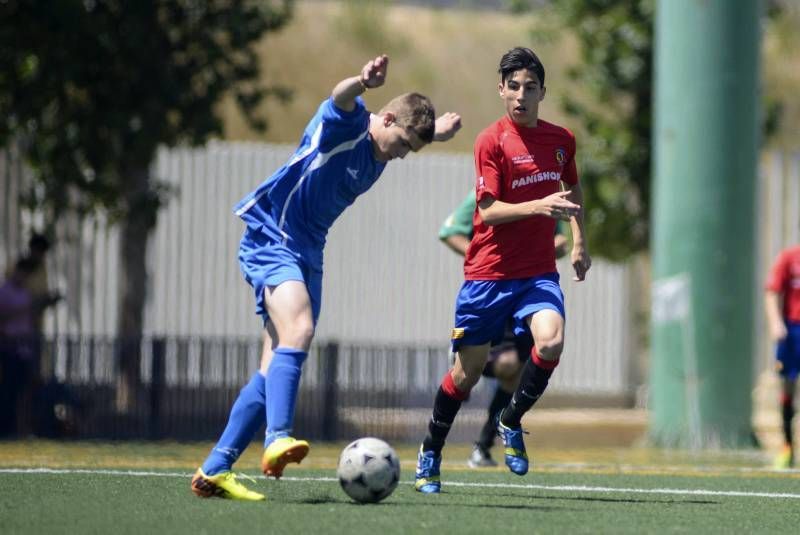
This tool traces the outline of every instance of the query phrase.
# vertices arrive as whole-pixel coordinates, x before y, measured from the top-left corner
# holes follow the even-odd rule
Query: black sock
[[[512,393],[507,392],[498,386],[493,397],[488,409],[488,418],[483,427],[480,433],[477,445],[486,451],[490,450],[493,445],[496,434],[496,420],[497,416],[511,401],[512,397]]]
[[[529,359],[526,363],[523,369],[519,385],[507,407],[502,411],[501,418],[502,423],[508,427],[516,428],[520,426],[522,415],[531,408],[543,393],[553,372],[554,368],[546,369],[536,364],[533,359]]]
[[[782,399],[782,410],[783,430],[785,442],[787,444],[792,445],[793,441],[792,432],[792,420],[795,413],[792,398],[788,396]]]
[[[428,426],[428,433],[422,444],[423,451],[434,451],[437,456],[440,455],[451,426],[462,404],[462,400],[456,399],[446,394],[440,385],[435,398],[432,416]]]

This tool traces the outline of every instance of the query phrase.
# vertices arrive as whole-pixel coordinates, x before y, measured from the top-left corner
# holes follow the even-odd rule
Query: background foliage
[[[252,47],[265,33],[283,25],[290,15],[291,2],[273,3],[218,0],[195,2],[190,0],[125,2],[110,0],[37,2],[30,0],[9,0],[0,7],[0,144],[16,137],[24,142],[25,153],[41,184],[29,201],[46,210],[50,221],[55,221],[64,210],[91,211],[100,205],[123,219],[134,212],[147,211],[152,219],[159,205],[159,188],[151,187],[130,196],[130,170],[148,165],[159,145],[202,144],[209,136],[222,134],[222,121],[213,106],[230,91],[252,129],[263,130],[266,124],[264,117],[253,113],[265,95],[286,96],[282,88],[266,86],[260,79],[260,60]]]
[[[563,110],[587,132],[579,153],[581,178],[586,197],[586,218],[588,231],[594,252],[613,260],[621,260],[648,248],[650,228],[653,96],[655,0],[555,0],[553,6],[556,22],[546,16],[543,20],[571,30],[579,42],[580,60],[568,70],[568,81],[561,99]],[[779,127],[780,100],[771,94],[764,99],[763,135],[765,139],[775,135]],[[783,13],[781,2],[770,2],[766,14],[772,21],[780,19]]]
[[[60,0],[51,2],[9,0],[0,4],[0,145],[17,142],[34,175],[36,187],[28,191],[27,202],[41,214],[47,227],[54,228],[64,215],[104,211],[120,227],[118,332],[127,341],[119,346],[119,360],[125,380],[116,404],[127,411],[139,382],[139,348],[147,290],[146,256],[148,239],[165,198],[164,189],[149,174],[158,146],[197,145],[222,132],[223,122],[215,105],[230,92],[250,127],[260,132],[267,124],[256,108],[266,95],[287,96],[281,88],[267,86],[260,77],[261,60],[253,47],[265,33],[281,27],[290,17],[292,1],[266,2],[243,0],[143,0],[129,3],[119,0]]]
[[[265,136],[252,132],[230,104],[224,104],[228,138],[294,143],[308,118],[308,113],[327,93],[331,84],[349,72],[356,72],[366,56],[386,50],[392,57],[387,87],[366,96],[370,109],[377,109],[395,93],[414,89],[431,96],[439,111],[459,111],[465,128],[451,141],[424,150],[471,152],[475,136],[501,114],[496,89],[497,61],[512,46],[525,45],[535,49],[547,67],[548,94],[540,109],[543,118],[570,128],[577,134],[580,171],[586,191],[591,254],[619,260],[648,248],[650,191],[650,132],[654,0],[517,0],[504,2],[506,9],[438,9],[410,6],[405,2],[374,2],[362,10],[364,0],[338,2],[298,2],[297,15],[282,31],[269,34],[261,45],[261,57],[267,59],[277,52],[285,61],[266,63],[263,69],[270,79],[292,85],[294,100],[285,106],[273,101],[265,104],[275,125]],[[796,29],[800,23],[800,5],[792,1],[772,0],[765,2],[763,74],[765,145],[793,148],[800,146],[800,100],[793,97],[800,89],[800,48]],[[305,48],[297,49],[293,36],[306,35]],[[464,176],[464,189],[472,187],[472,177]],[[366,26],[365,16],[375,21]],[[325,55],[312,53],[324,49]]]

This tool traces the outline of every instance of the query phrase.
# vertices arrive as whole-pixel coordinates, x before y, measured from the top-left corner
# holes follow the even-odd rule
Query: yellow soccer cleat
[[[215,497],[234,500],[255,501],[262,501],[266,499],[264,495],[250,490],[236,480],[236,475],[229,471],[220,473],[213,476],[209,476],[204,473],[200,467],[191,480],[191,489],[194,494],[202,498]]]
[[[286,465],[291,462],[300,463],[308,453],[309,449],[309,445],[307,441],[301,440],[297,440],[291,437],[283,437],[275,440],[266,448],[263,454],[261,464],[262,472],[268,477],[280,478]]]
[[[781,470],[790,468],[794,465],[793,458],[793,451],[791,445],[785,444],[782,448],[780,452],[776,457],[773,465],[775,469]]]

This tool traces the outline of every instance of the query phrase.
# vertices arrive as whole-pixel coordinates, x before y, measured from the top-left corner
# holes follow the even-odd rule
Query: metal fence
[[[447,348],[455,295],[462,278],[460,258],[446,250],[435,237],[440,223],[472,185],[472,158],[466,154],[422,154],[389,165],[378,183],[341,216],[330,232],[326,249],[322,315],[317,330],[318,342],[304,372],[298,420],[316,429],[315,403],[328,385],[333,364],[320,360],[320,348],[336,347],[335,384],[340,407],[343,400],[359,400],[361,413],[352,402],[336,422],[395,422],[399,431],[417,419],[410,400],[424,399],[426,407],[447,365]],[[202,149],[160,150],[153,173],[176,192],[162,212],[148,251],[149,284],[145,318],[147,342],[143,345],[142,378],[147,385],[155,363],[161,379],[157,406],[142,402],[138,407],[166,411],[156,418],[140,418],[146,428],[119,423],[119,431],[178,436],[213,436],[220,428],[238,388],[255,369],[260,349],[260,321],[254,314],[253,295],[238,271],[236,253],[243,226],[230,212],[234,203],[285,161],[293,147],[257,144],[213,143]],[[47,262],[52,286],[66,293],[65,303],[45,317],[52,376],[92,402],[85,405],[98,413],[97,423],[113,390],[118,236],[100,213],[85,220],[69,219],[59,224],[57,246]],[[630,404],[645,379],[640,354],[640,315],[647,310],[646,284],[637,286],[634,265],[595,261],[586,283],[572,283],[567,262],[559,263],[568,313],[567,344],[562,362],[544,401]],[[778,248],[798,240],[799,155],[766,154],[758,200],[761,243],[759,281]],[[4,270],[23,251],[26,237],[39,216],[21,209],[16,199],[33,183],[12,148],[0,154],[0,269]],[[389,418],[383,413],[391,404],[400,412]],[[480,401],[488,388],[481,386],[475,394]],[[122,422],[108,414],[107,422]]]
[[[230,407],[244,381],[258,370],[261,342],[256,338],[149,337],[137,342],[141,348],[141,387],[123,411],[116,402],[116,389],[119,373],[115,358],[124,342],[117,338],[65,336],[45,341],[42,348],[42,384],[37,387],[34,431],[44,436],[94,438],[142,438],[207,439],[217,435],[225,424]],[[425,430],[432,400],[440,378],[449,366],[441,348],[416,345],[346,344],[330,341],[320,341],[314,344],[304,367],[299,393],[295,429],[304,437],[328,440],[343,440],[369,434],[403,440],[418,440]],[[484,419],[491,388],[483,382],[475,389],[453,436],[454,440],[473,438]]]
[[[319,338],[340,340],[346,343],[436,345],[446,352],[456,293],[462,279],[461,260],[442,246],[436,237],[439,225],[472,186],[472,159],[466,154],[422,154],[391,164],[376,185],[343,214],[330,232],[326,249],[322,315],[316,332]],[[154,165],[154,175],[170,185],[176,194],[161,213],[148,253],[150,281],[144,327],[148,336],[240,337],[258,335],[261,323],[254,314],[252,291],[240,276],[235,252],[244,226],[230,212],[234,203],[285,161],[293,147],[235,143],[214,143],[200,150],[161,150]],[[597,261],[587,284],[575,285],[566,276],[563,282],[570,318],[570,336],[564,361],[553,387],[623,394],[632,390],[630,367],[631,342],[628,267]],[[113,336],[117,309],[117,232],[100,214],[84,221],[67,221],[59,227],[58,245],[49,263],[51,283],[66,292],[65,304],[47,317],[47,334]],[[19,211],[9,196],[4,201],[6,218],[19,222],[4,235],[9,246],[0,263],[9,262],[18,250],[33,216]],[[25,173],[3,173],[2,183],[17,190],[26,188]],[[7,152],[2,165],[21,170]],[[560,264],[561,270],[568,273],[568,265]]]

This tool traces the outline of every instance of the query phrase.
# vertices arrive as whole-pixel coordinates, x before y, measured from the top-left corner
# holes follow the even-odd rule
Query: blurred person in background
[[[63,298],[59,291],[51,291],[49,285],[49,279],[47,267],[47,255],[51,247],[49,239],[41,233],[33,232],[28,242],[28,250],[24,258],[29,261],[33,267],[33,271],[26,279],[26,286],[31,293],[35,302],[34,318],[37,336],[43,335],[44,313],[48,308],[58,303]],[[12,265],[7,274],[7,278],[11,277],[14,267]]]
[[[47,375],[52,368],[52,362],[43,362],[44,332],[44,315],[47,309],[58,303],[62,298],[61,292],[50,289],[47,265],[47,255],[51,248],[51,244],[48,238],[43,234],[34,232],[29,239],[27,258],[31,260],[36,268],[28,279],[27,285],[33,296],[35,305],[34,314],[35,336],[39,339],[35,347],[37,352],[34,358],[37,364],[37,368],[43,371]]]
[[[784,469],[794,466],[792,421],[795,413],[794,404],[795,387],[800,369],[800,245],[781,250],[771,269],[765,287],[765,306],[770,338],[774,341],[776,349],[776,367],[781,380],[780,408],[782,413],[783,433],[783,445],[774,463],[775,468]]]
[[[323,248],[328,230],[343,211],[375,183],[389,161],[420,150],[433,141],[447,141],[460,129],[460,116],[449,112],[436,119],[430,99],[417,93],[407,93],[394,98],[375,115],[367,110],[361,96],[365,91],[382,86],[386,79],[389,57],[382,55],[366,63],[357,75],[344,79],[335,86],[330,97],[323,101],[305,129],[299,146],[289,161],[236,205],[235,212],[247,225],[239,250],[240,265],[244,276],[255,292],[256,313],[264,319],[264,342],[261,366],[237,397],[221,437],[191,481],[191,489],[197,496],[249,500],[265,500],[265,495],[249,490],[236,480],[231,468],[262,424],[267,424],[261,467],[266,476],[280,478],[287,463],[301,461],[309,452],[309,443],[291,436],[295,404],[303,365],[308,353],[321,306]],[[408,202],[413,202],[415,192],[409,192]]]
[[[0,411],[0,436],[11,436],[17,434],[30,423],[30,392],[35,382],[38,369],[36,358],[38,341],[36,334],[36,304],[34,296],[29,287],[30,281],[36,269],[36,263],[30,258],[22,258],[15,263],[8,277],[0,287],[0,398],[2,402],[2,411]]]
[[[44,402],[47,392],[42,391],[42,374],[49,376],[52,369],[52,362],[45,362],[44,345],[44,317],[46,310],[61,301],[63,295],[50,289],[47,265],[47,255],[51,248],[51,242],[44,234],[33,232],[28,242],[28,250],[25,258],[33,263],[33,271],[25,282],[33,298],[34,327],[33,342],[30,347],[31,354],[31,365],[36,371],[21,396],[20,405],[25,418],[20,420],[19,432],[26,435],[32,433],[48,435],[53,433],[47,427],[42,425],[43,416],[50,408]],[[52,387],[52,380],[47,383],[48,392]]]
[[[501,410],[507,406],[518,385],[522,369],[532,350],[533,340],[528,331],[518,336],[514,335],[513,324],[509,323],[502,341],[491,348],[487,362],[482,373],[483,377],[494,378],[498,381],[488,408],[488,415],[467,463],[471,468],[490,467],[496,466],[497,462],[491,457],[491,449],[495,442],[497,418]],[[473,223],[477,207],[475,191],[471,190],[457,208],[446,218],[439,231],[439,239],[452,250],[464,258],[474,231]],[[567,239],[558,221],[554,238],[556,258],[562,258],[567,252]]]
[[[46,257],[51,247],[50,241],[42,234],[38,233],[33,233],[28,243],[28,253],[27,258],[31,260],[34,264],[35,268],[28,280],[27,285],[33,296],[35,301],[38,305],[35,310],[35,321],[37,332],[40,336],[43,331],[43,318],[45,310],[59,302],[63,296],[57,291],[51,291],[49,285]]]
[[[519,383],[510,402],[500,413],[496,429],[504,443],[505,463],[514,474],[526,475],[529,465],[520,420],[542,395],[559,360],[563,349],[565,320],[564,300],[555,263],[554,233],[557,220],[570,221],[573,244],[571,258],[575,280],[583,281],[591,265],[581,214],[583,199],[575,162],[576,140],[569,130],[538,118],[539,106],[545,95],[545,70],[539,58],[529,48],[515,47],[500,59],[498,92],[505,109],[505,115],[481,132],[475,142],[476,193],[477,213],[474,222],[474,232],[464,263],[465,280],[457,296],[454,327],[451,334],[452,350],[456,353],[455,364],[444,376],[435,396],[427,434],[420,445],[415,476],[415,490],[427,494],[438,494],[441,490],[440,472],[444,443],[461,405],[481,376],[492,344],[501,341],[508,322],[513,321],[515,334],[532,333],[535,346],[523,368]]]

